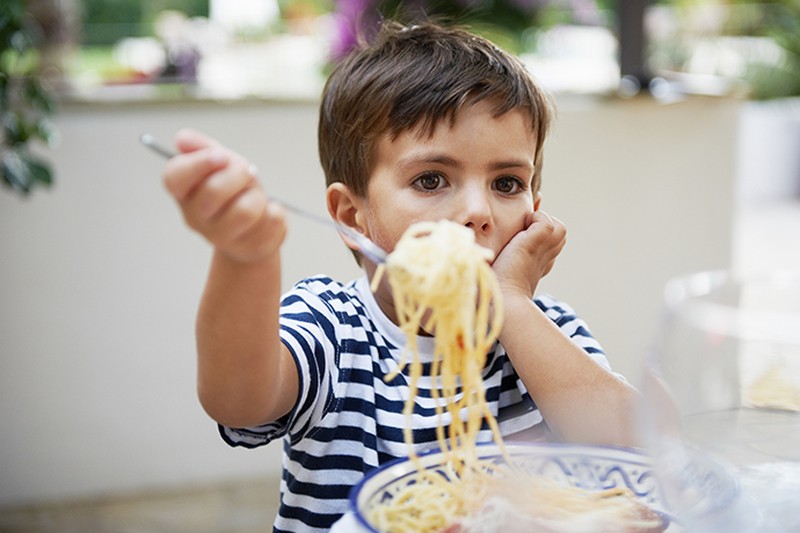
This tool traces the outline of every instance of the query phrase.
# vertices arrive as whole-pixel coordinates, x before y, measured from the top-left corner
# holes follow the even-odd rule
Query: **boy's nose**
[[[491,228],[492,222],[492,210],[489,196],[486,191],[473,188],[462,192],[462,200],[460,203],[460,216],[464,225],[472,229],[476,232],[485,232]]]

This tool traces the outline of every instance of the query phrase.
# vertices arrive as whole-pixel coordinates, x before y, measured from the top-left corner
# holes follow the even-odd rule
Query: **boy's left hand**
[[[529,215],[527,227],[512,238],[500,252],[492,264],[504,296],[519,295],[528,299],[532,298],[539,282],[552,268],[558,255],[564,247],[566,240],[566,228],[560,220],[540,210]]]

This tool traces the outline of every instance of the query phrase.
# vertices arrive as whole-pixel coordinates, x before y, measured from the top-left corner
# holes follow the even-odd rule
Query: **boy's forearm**
[[[630,385],[593,360],[583,349],[576,345],[529,299],[519,299],[506,303],[505,322],[500,338],[516,370],[551,429],[565,440],[585,443],[636,446],[636,437],[633,426],[633,410],[638,392]]]
[[[198,358],[198,392],[202,405],[211,417],[222,424],[241,427],[264,423],[283,414],[277,412],[282,410],[280,389],[281,379],[279,327],[280,275],[280,257],[278,251],[255,263],[239,263],[215,251],[206,287],[199,308],[196,327]]]

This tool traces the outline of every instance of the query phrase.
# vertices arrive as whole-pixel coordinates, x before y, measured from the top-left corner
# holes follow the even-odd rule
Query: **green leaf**
[[[18,193],[27,194],[36,186],[50,186],[55,178],[49,164],[45,159],[32,155],[28,150],[29,141],[40,139],[50,144],[55,137],[55,127],[48,119],[55,111],[55,101],[41,78],[41,50],[37,48],[42,32],[35,19],[27,12],[29,0],[0,0],[0,181]]]
[[[5,48],[13,32],[17,30],[18,26],[9,16],[5,15],[0,15],[0,43],[4,49]]]
[[[744,77],[749,84],[751,92],[751,98],[758,100],[764,100],[789,97],[800,94],[800,78],[795,66],[787,65],[776,65],[761,63],[755,63],[749,66]]]
[[[20,20],[24,16],[26,1],[24,0],[4,0],[0,5],[0,13],[13,20]]]
[[[33,108],[43,111],[46,113],[52,113],[54,110],[54,104],[48,92],[37,79],[32,77],[27,79],[27,83],[25,89],[25,93]]]
[[[51,187],[54,180],[52,171],[49,165],[41,159],[21,150],[8,150],[3,156],[0,165],[0,171],[5,184],[21,194],[28,194],[36,185]]]
[[[34,130],[32,134],[39,138],[47,144],[52,145],[57,137],[57,130],[53,122],[45,118],[41,118],[34,126]]]
[[[10,41],[11,35],[22,27],[22,20],[25,14],[16,6],[10,5],[18,2],[5,0],[0,11],[0,42],[4,46]],[[17,7],[17,9],[12,8]]]
[[[20,154],[20,158],[27,167],[28,173],[31,178],[31,185],[37,183],[48,186],[52,185],[53,181],[53,174],[48,164],[41,159],[28,154]]]
[[[25,32],[21,30],[15,32],[11,35],[10,42],[11,48],[21,54],[25,52],[30,49],[34,45],[30,36]]]
[[[15,150],[10,150],[5,153],[0,164],[0,170],[4,182],[13,189],[18,192],[24,194],[29,194],[33,180],[28,166],[22,160],[19,154]]]
[[[22,118],[20,113],[15,111],[10,111],[2,115],[2,126],[5,139],[5,143],[12,146],[22,142],[24,125],[22,123]]]

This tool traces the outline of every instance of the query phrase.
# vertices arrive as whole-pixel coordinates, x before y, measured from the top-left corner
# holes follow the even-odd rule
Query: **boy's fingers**
[[[200,184],[212,174],[227,165],[230,159],[230,154],[220,147],[214,146],[188,153],[181,154],[170,159],[166,164],[164,176],[164,182],[166,187],[179,203],[183,203],[197,188]]]
[[[174,137],[174,141],[176,146],[180,152],[184,153],[212,147],[219,146],[219,143],[215,140],[198,131],[188,128],[184,128],[177,131]]]
[[[271,223],[269,218],[265,218],[225,246],[223,252],[235,259],[246,261],[258,260],[274,252],[279,249],[286,235],[286,227],[283,219],[275,223]]]
[[[542,211],[539,211],[534,214],[533,222],[540,224],[546,227],[555,239],[563,240],[566,235],[566,226],[557,218]]]
[[[219,249],[224,251],[233,257],[244,260],[255,257],[260,257],[278,248],[285,237],[286,230],[283,210],[268,200],[259,187],[252,187],[244,190],[221,212],[220,216],[207,230],[207,238]]]
[[[243,163],[236,163],[232,162],[218,171],[213,173],[192,191],[186,201],[185,208],[201,219],[213,219],[222,213],[236,197],[248,188],[256,188],[260,191],[259,182],[248,166]]]
[[[267,204],[266,197],[258,187],[248,187],[238,193],[221,212],[218,218],[212,222],[216,234],[211,236],[212,239],[219,241],[219,244],[228,244],[238,239],[243,235],[252,231],[254,227],[264,223]]]

